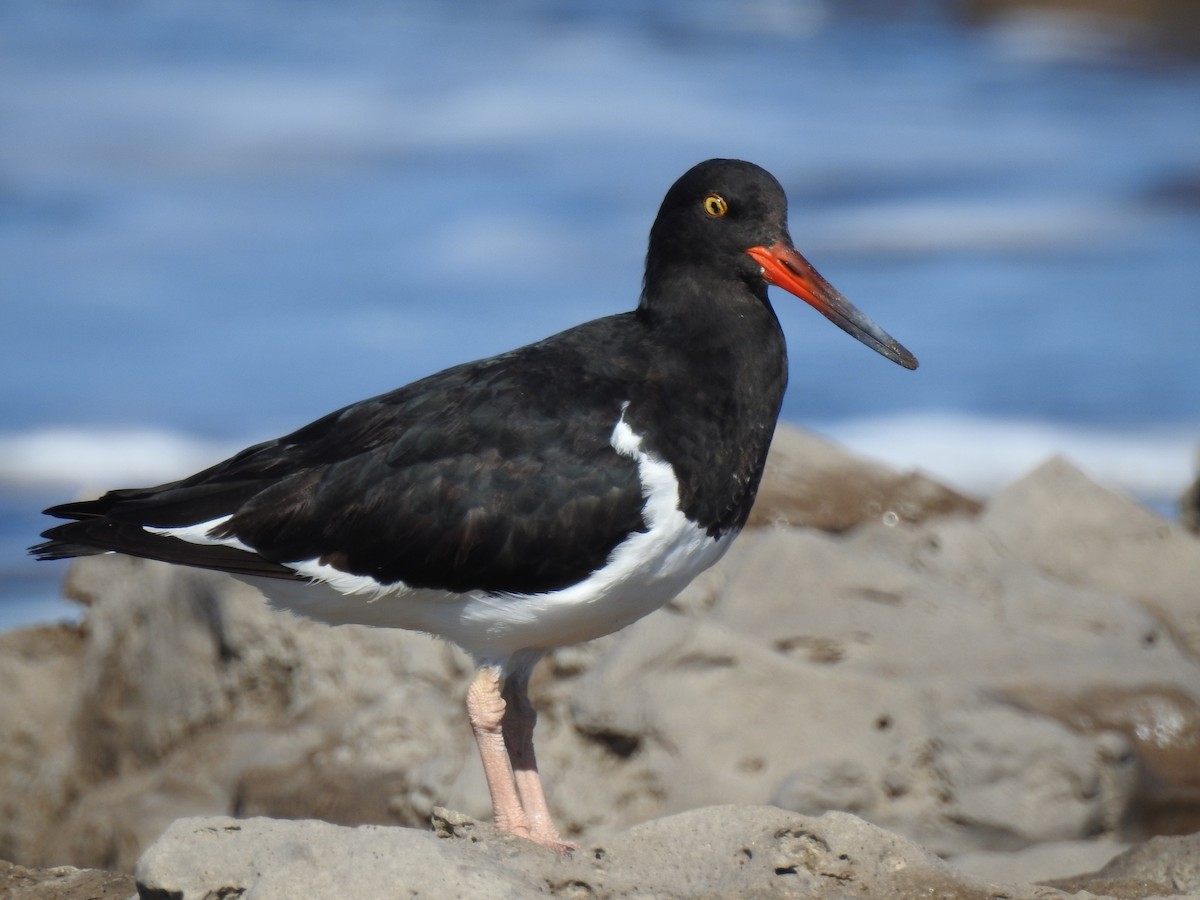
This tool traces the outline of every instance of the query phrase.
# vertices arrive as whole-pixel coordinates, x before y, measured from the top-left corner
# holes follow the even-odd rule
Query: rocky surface
[[[125,900],[135,894],[136,884],[133,877],[126,874],[64,866],[39,869],[30,869],[0,860],[0,900]]]
[[[814,818],[771,807],[723,806],[699,809],[643,823],[564,857],[496,831],[492,826],[446,810],[435,810],[433,831],[368,825],[351,828],[318,821],[217,817],[177,819],[141,858],[136,876],[61,867],[36,871],[0,862],[0,897],[10,900],[115,900],[136,894],[144,900],[211,900],[241,896],[261,900],[293,900],[302,897],[368,900],[410,896],[428,898],[523,898],[527,897],[610,898],[770,897],[833,900],[840,898],[925,897],[953,900],[1050,900],[1067,897],[1130,900],[1200,896],[1200,837],[1155,838],[1114,858],[1098,871],[1039,884],[1019,883],[1022,869],[1011,867],[995,878],[970,874],[916,844],[847,813],[830,812]]]
[[[352,829],[316,822],[218,818],[179,820],[143,857],[136,876],[144,897],[192,899],[249,894],[259,900],[287,900],[300,896],[517,898],[533,896],[598,897],[767,897],[790,898],[937,897],[946,900],[1048,900],[1069,895],[1045,886],[1001,886],[967,876],[916,844],[848,814],[831,812],[815,818],[768,807],[718,806],[645,822],[565,858],[498,832],[490,826],[442,811],[437,833],[373,826]],[[1159,875],[1158,861],[1149,858],[1106,879],[1141,892],[1127,896],[1179,896],[1171,886],[1139,876],[1141,867]],[[1200,878],[1172,867],[1175,882],[1200,891]]]
[[[1141,843],[1152,835],[1200,831],[1200,539],[1094,483],[1065,460],[1051,460],[980,506],[920,475],[893,473],[802,434],[781,430],[754,523],[725,559],[668,607],[614,636],[552,654],[534,676],[540,760],[559,823],[586,851],[567,861],[495,835],[485,824],[489,803],[461,702],[470,667],[459,652],[422,635],[319,625],[267,609],[255,592],[219,576],[112,557],[84,559],[72,567],[65,589],[88,608],[82,624],[0,634],[0,857],[25,866],[82,866],[139,874],[146,896],[214,896],[248,878],[237,859],[280,860],[277,872],[256,864],[252,897],[284,895],[299,871],[340,884],[351,859],[363,873],[357,897],[440,868],[425,892],[485,882],[504,894],[717,896],[732,890],[784,896],[898,896],[901,875],[941,897],[1060,896],[1060,889],[1136,897],[1194,893],[1195,840]],[[45,885],[15,896],[86,896],[46,893],[72,869],[43,869]],[[1132,843],[1146,859],[1101,869]],[[17,882],[0,871],[0,897]],[[1101,880],[1065,881],[1093,869]],[[411,828],[350,829],[363,823]]]

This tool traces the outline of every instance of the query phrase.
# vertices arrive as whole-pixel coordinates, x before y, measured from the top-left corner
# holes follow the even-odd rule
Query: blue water
[[[966,489],[986,493],[1054,450],[1068,451],[1100,478],[1165,510],[1190,477],[1200,418],[1200,68],[1082,31],[1032,22],[967,30],[950,3],[911,3],[905,16],[866,15],[872,5],[774,2],[515,4],[312,2],[161,2],[0,5],[0,301],[5,327],[0,374],[0,627],[61,614],[54,601],[62,568],[25,559],[45,504],[109,487],[177,477],[227,452],[456,362],[493,353],[636,303],[647,231],[666,187],[691,164],[711,156],[746,157],[771,169],[789,190],[793,238],[824,275],[920,357],[921,370],[909,374],[863,348],[785,294],[775,298],[792,350],[792,384],[783,414],[900,466],[917,464]]]

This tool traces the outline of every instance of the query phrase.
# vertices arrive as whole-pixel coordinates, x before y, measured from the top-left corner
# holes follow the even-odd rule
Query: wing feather
[[[602,360],[590,351],[633,323],[628,315],[594,322],[502,356],[449,369],[401,389],[340,409],[280,439],[259,444],[189,478],[151,488],[115,490],[96,500],[64,504],[46,512],[72,521],[49,530],[33,552],[45,560],[108,550],[243,574],[295,577],[288,564],[319,559],[351,574],[368,576],[382,583],[456,590],[539,592],[568,586],[597,569],[628,532],[643,529],[641,487],[635,463],[610,446],[611,431],[639,373],[629,360]],[[219,544],[199,544],[145,529],[178,528],[221,519],[213,538],[235,539],[255,552]]]

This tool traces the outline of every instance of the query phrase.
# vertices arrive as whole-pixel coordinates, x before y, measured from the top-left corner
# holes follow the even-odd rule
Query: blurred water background
[[[112,487],[167,481],[340,406],[467,359],[491,354],[636,303],[647,231],[667,186],[691,164],[714,155],[747,158],[771,169],[788,189],[795,243],[832,282],[920,357],[921,370],[908,374],[857,344],[787,294],[774,297],[791,346],[792,380],[783,416],[897,466],[916,466],[981,497],[1056,451],[1068,454],[1100,481],[1130,492],[1167,515],[1192,476],[1200,428],[1200,96],[1195,13],[1185,3],[1124,4],[1126,17],[1108,18],[1030,2],[751,0],[456,3],[341,0],[37,2],[0,4],[0,375],[0,628],[71,614],[57,597],[63,566],[28,560],[45,505]]]

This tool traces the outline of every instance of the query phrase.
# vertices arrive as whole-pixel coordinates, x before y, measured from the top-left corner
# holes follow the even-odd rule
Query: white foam
[[[0,483],[23,487],[61,487],[66,493],[150,485],[185,477],[236,452],[243,445],[208,441],[161,429],[121,429],[70,427],[54,427],[0,435]]]
[[[1104,199],[1072,197],[1064,193],[1054,197],[1022,195],[1015,197],[942,198],[885,200],[851,206],[826,216],[818,239],[821,245],[845,253],[871,253],[918,254],[972,251],[983,253],[1045,251],[1049,248],[1087,247],[1147,227],[1150,216],[1146,211],[1125,208]]]
[[[898,415],[828,423],[814,429],[853,451],[904,469],[919,469],[963,491],[985,497],[1055,454],[1065,456],[1100,482],[1153,503],[1172,503],[1194,479],[1200,430],[1174,426],[1131,428],[1119,431],[1026,420],[1005,420],[954,413],[909,413]]]

